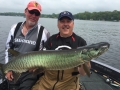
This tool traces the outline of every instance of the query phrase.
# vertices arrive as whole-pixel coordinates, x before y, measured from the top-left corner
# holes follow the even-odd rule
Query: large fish
[[[4,65],[1,64],[0,67],[2,71],[4,74],[11,70],[15,72],[15,74],[24,72],[30,69],[37,68],[36,71],[45,70],[63,70],[76,67],[80,65],[85,64],[87,62],[88,62],[93,59],[96,58],[102,54],[107,51],[110,45],[109,43],[105,42],[101,42],[99,43],[98,43],[86,46],[80,47],[76,49],[64,50],[52,50],[46,51],[48,50],[44,51],[34,51],[23,54],[21,54],[13,58],[11,61]],[[12,53],[12,54],[16,54],[17,55],[16,53],[19,53],[10,49],[8,51]],[[17,77],[16,80],[18,77],[17,75]],[[84,67],[85,69],[85,66]]]

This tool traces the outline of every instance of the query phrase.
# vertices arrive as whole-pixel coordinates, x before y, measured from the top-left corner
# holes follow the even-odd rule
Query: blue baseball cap
[[[71,12],[67,11],[64,11],[60,13],[58,17],[58,21],[59,20],[64,17],[67,17],[71,19],[72,20],[74,20],[74,18]]]

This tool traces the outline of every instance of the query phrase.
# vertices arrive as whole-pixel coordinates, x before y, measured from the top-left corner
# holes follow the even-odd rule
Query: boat
[[[81,90],[120,90],[120,70],[108,65],[95,60],[92,60],[91,63],[91,68],[90,72],[91,70],[91,75],[90,77],[86,76],[80,76],[80,84],[82,88]],[[6,89],[1,89],[0,87],[0,90],[8,90]],[[1,82],[3,81],[1,80],[0,80]]]
[[[82,90],[120,90],[120,70],[108,65],[95,60],[91,60],[91,76],[89,77],[85,76],[81,76],[80,79],[80,85],[82,86]]]

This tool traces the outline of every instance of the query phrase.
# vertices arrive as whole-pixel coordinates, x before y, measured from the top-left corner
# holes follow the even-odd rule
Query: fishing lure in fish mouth
[[[87,63],[85,62],[89,62],[93,59],[96,58],[101,55],[109,49],[110,44],[106,42],[101,42],[99,43],[93,44],[86,46],[76,48],[78,49],[61,50],[38,51],[32,51],[24,54],[20,54],[20,53],[11,49],[8,49],[8,53],[9,52],[14,55],[16,55],[16,57],[12,58],[13,59],[6,64],[5,65],[1,64],[0,63],[0,68],[4,76],[8,71],[12,70],[14,73],[14,80],[17,81],[22,72],[25,72],[31,69],[36,68],[37,68],[34,73],[38,73],[42,70],[63,70],[72,68],[77,67],[80,65]],[[84,70],[85,69],[87,74],[89,75],[88,69],[87,71],[85,64],[84,66]]]

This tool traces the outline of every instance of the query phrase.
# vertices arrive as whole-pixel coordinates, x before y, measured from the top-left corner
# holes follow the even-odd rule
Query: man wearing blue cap
[[[32,90],[80,90],[79,80],[79,76],[81,75],[85,75],[86,74],[84,70],[83,71],[83,67],[81,64],[81,66],[65,70],[51,70],[53,71],[49,70],[45,71],[43,76],[41,77],[40,78],[32,88]],[[76,49],[77,47],[84,46],[86,45],[86,41],[82,38],[81,37],[76,35],[73,31],[74,25],[74,18],[71,12],[65,11],[64,11],[60,13],[58,17],[58,23],[59,33],[53,35],[49,38],[45,44],[44,50],[57,50],[72,49]],[[87,64],[90,69],[90,63],[87,63]]]

